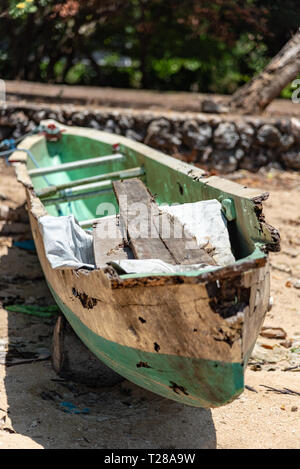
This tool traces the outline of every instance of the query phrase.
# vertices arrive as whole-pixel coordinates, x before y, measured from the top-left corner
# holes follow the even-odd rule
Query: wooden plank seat
[[[110,216],[108,217],[100,218],[93,224],[93,242],[96,268],[102,268],[106,266],[106,264],[114,260],[129,259],[133,259],[134,257],[131,249],[128,245],[127,237],[121,225],[119,216]]]
[[[187,265],[204,263],[210,265],[215,265],[215,261],[204,248],[197,245],[195,238],[185,232],[184,228],[180,222],[174,219],[168,214],[160,211],[153,197],[140,179],[134,178],[122,181],[113,181],[113,187],[119,206],[119,222],[116,217],[109,217],[101,219],[94,226],[94,244],[96,263],[97,267],[101,267],[104,263],[112,260],[133,258],[140,259],[159,259],[170,264],[182,264]],[[106,228],[110,230],[109,235],[103,239],[103,223],[107,223]],[[131,250],[125,248],[129,243]],[[117,236],[110,235],[117,232]]]

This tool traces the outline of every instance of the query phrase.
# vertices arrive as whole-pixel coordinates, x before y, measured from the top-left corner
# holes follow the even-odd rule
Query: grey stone
[[[153,120],[152,121],[149,125],[148,129],[148,133],[152,133],[155,131],[169,132],[171,129],[171,125],[170,121],[165,118],[162,118]]]
[[[239,161],[240,160],[244,157],[245,153],[243,149],[239,148],[235,151],[235,155],[234,153],[236,159]]]
[[[134,131],[136,130],[128,129],[125,134],[126,137],[132,139],[132,140],[142,142],[143,140],[143,135],[141,135],[141,133]]]
[[[290,119],[291,125],[291,131],[296,143],[300,143],[300,119],[296,118],[297,117],[293,117]]]
[[[242,116],[224,116],[216,114],[200,114],[188,115],[171,112],[160,117],[151,111],[145,112],[134,112],[119,110],[105,111],[101,108],[93,110],[79,110],[75,107],[68,105],[52,107],[33,104],[24,108],[18,105],[8,105],[5,110],[0,110],[0,139],[11,136],[17,138],[34,129],[42,120],[51,118],[66,124],[105,130],[113,134],[122,135],[137,141],[143,142],[169,154],[180,152],[183,160],[195,161],[211,168],[215,168],[224,172],[229,172],[236,167],[248,169],[252,171],[282,164],[284,168],[300,170],[300,119],[293,117],[281,117],[276,119],[264,117]]]
[[[260,152],[255,156],[254,160],[255,162],[255,166],[260,167],[265,165],[268,164],[269,160],[268,155],[266,152]]]
[[[254,169],[253,160],[250,156],[245,156],[239,163],[239,169],[245,169],[249,171],[253,170]]]
[[[300,170],[300,149],[296,149],[298,150],[291,150],[287,152],[282,153],[281,156],[283,162],[285,167],[289,169],[291,169]]]
[[[296,280],[293,284],[293,287],[297,289],[300,289],[300,280]]]
[[[20,138],[21,137],[25,134],[25,127],[23,126],[17,126],[13,132],[12,137],[16,139]]]
[[[267,164],[267,165],[262,167],[260,170],[260,171],[264,170],[265,174],[266,173],[273,170],[278,171],[276,172],[283,171],[283,167],[282,166],[279,162],[275,161],[272,161]]]
[[[295,140],[292,134],[283,134],[280,139],[280,143],[281,149],[286,150],[288,149],[294,144]]]
[[[132,130],[134,127],[134,120],[132,117],[128,116],[121,116],[119,120],[118,119],[118,124],[121,129],[128,130],[128,129]]]
[[[266,124],[259,128],[259,129],[256,136],[257,140],[261,145],[272,148],[277,146],[280,145],[280,141],[282,136],[278,129],[274,126],[269,124]]]
[[[237,123],[237,128],[239,132],[240,136],[240,144],[243,148],[248,149],[250,148],[253,142],[253,139],[255,132],[254,128],[249,124],[241,121]]]
[[[200,150],[199,152],[199,156],[198,161],[205,164],[208,162],[211,155],[213,151],[213,147],[211,146],[206,146],[206,147]]]
[[[9,119],[11,123],[15,124],[14,125],[24,129],[28,125],[29,121],[28,117],[24,112],[20,111],[12,114],[11,114]]]
[[[61,113],[57,113],[52,111],[47,114],[47,119],[51,119],[55,120],[59,122],[61,122],[62,118]]]
[[[225,122],[219,124],[214,133],[214,137],[213,139],[215,144],[217,148],[222,149],[233,149],[236,145],[239,140],[239,136],[235,126],[233,123]]]
[[[29,132],[35,129],[36,128],[36,124],[35,122],[31,120],[32,121],[29,121],[27,126],[26,128],[26,132]]]
[[[268,164],[269,160],[267,155],[266,152],[256,151],[258,152],[251,152],[250,155],[245,157],[240,161],[239,166],[241,169],[254,170],[259,168],[264,165]]]
[[[100,130],[101,129],[101,125],[99,123],[96,119],[91,119],[89,122],[89,126],[97,130]]]
[[[285,118],[277,119],[274,125],[275,125],[282,135],[286,134],[290,135],[294,135],[292,134],[292,130],[291,119],[286,117]]]
[[[208,165],[210,169],[215,169],[223,173],[229,173],[235,171],[238,167],[238,162],[234,155],[234,152],[226,150],[214,150],[211,154],[208,160]]]
[[[37,112],[36,111],[33,115],[33,118],[36,123],[38,123],[42,120],[46,119],[47,117],[47,115],[46,110],[42,110]]]
[[[73,114],[72,119],[73,125],[77,125],[79,126],[84,125],[86,117],[83,112],[78,112]]]
[[[166,119],[163,118],[152,121],[147,130],[146,137],[144,143],[146,144],[165,151],[173,151],[177,146],[181,145],[181,141],[172,131],[170,122]]]
[[[200,125],[194,120],[189,120],[184,123],[182,130],[182,140],[185,145],[189,148],[194,149],[200,149],[204,146],[208,144],[212,136],[212,129],[209,124],[204,124]]]
[[[117,130],[117,126],[113,119],[108,119],[106,122],[103,130],[110,133],[118,133]],[[119,132],[120,134],[120,131]]]
[[[108,118],[108,116],[103,114],[102,112],[96,111],[93,116],[94,118],[100,125],[105,123],[105,122]]]

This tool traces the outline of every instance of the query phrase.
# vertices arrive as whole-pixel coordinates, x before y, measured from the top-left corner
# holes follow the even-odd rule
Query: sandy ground
[[[23,357],[33,357],[32,353],[46,353],[50,350],[54,319],[44,319],[7,311],[4,306],[15,303],[47,305],[53,302],[44,280],[36,255],[13,245],[15,241],[31,239],[24,209],[24,191],[16,182],[12,169],[0,162],[0,206],[12,207],[15,218],[14,222],[0,221],[0,301],[0,374],[0,449],[46,448],[167,449],[177,448],[258,449],[292,449],[300,447],[300,242],[300,173],[274,172],[253,175],[244,171],[229,176],[245,185],[261,187],[271,193],[265,205],[266,220],[280,230],[282,239],[282,251],[271,255],[272,271],[271,294],[273,298],[273,306],[264,323],[264,327],[282,327],[286,334],[286,339],[260,337],[246,372],[246,390],[233,404],[216,409],[207,410],[188,407],[164,399],[124,381],[110,388],[93,388],[59,379],[53,370],[50,359],[17,364],[18,354]],[[62,405],[65,401],[73,403],[80,413],[74,414],[66,413]],[[3,364],[8,349],[12,356],[11,367]]]

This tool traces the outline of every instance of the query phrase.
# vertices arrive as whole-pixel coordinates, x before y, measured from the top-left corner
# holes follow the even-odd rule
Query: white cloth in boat
[[[93,248],[93,235],[81,228],[73,215],[59,217],[47,216],[39,217],[39,227],[43,238],[46,255],[53,269],[73,269],[86,268],[91,269],[95,268],[95,262]],[[191,235],[195,237],[200,246],[209,242],[214,249],[213,256],[218,266],[224,266],[236,262],[231,250],[227,222],[221,211],[221,204],[216,199],[192,203],[169,206],[160,206],[160,210],[168,212],[180,221]],[[126,259],[124,260],[114,260],[110,264],[123,273],[161,273],[184,272],[203,269],[213,269],[217,267],[204,264],[190,265],[172,265],[164,262],[159,259]]]
[[[196,238],[197,244],[200,246],[209,243],[214,248],[212,255],[218,266],[213,266],[205,264],[181,265],[174,265],[166,263],[159,259],[131,260],[120,260],[109,262],[118,271],[129,274],[130,273],[175,273],[192,271],[204,269],[207,270],[213,270],[221,266],[225,266],[234,263],[235,259],[232,253],[227,225],[227,221],[221,210],[221,203],[214,199],[211,200],[201,201],[194,203],[179,204],[170,206],[162,205],[158,209],[168,213],[179,221],[190,235]]]
[[[39,218],[39,228],[43,238],[44,245],[46,256],[50,264],[53,269],[77,269],[81,268],[94,269],[95,265],[93,246],[93,239],[92,234],[82,229],[73,215],[57,217],[47,215]]]
[[[209,243],[214,249],[212,256],[219,266],[224,266],[234,263],[235,259],[232,253],[226,218],[223,214],[221,203],[215,199],[175,205],[170,206],[164,205],[159,206],[160,210],[167,212],[181,223],[189,234],[195,237],[199,246]]]

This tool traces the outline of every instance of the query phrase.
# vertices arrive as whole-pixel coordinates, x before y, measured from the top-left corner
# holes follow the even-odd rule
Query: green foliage
[[[296,79],[292,82],[281,91],[280,97],[287,99],[291,99],[292,97],[292,95],[299,86],[299,82],[296,81],[300,79],[300,74],[299,76],[295,78]]]
[[[10,8],[9,12],[12,17],[16,19],[20,17],[23,17],[29,14],[34,13],[36,12],[38,8],[35,3],[35,0],[26,0],[22,1],[16,0],[11,0],[10,4]]]
[[[278,0],[248,0],[244,2],[236,0],[90,0],[2,0],[0,7],[1,35],[0,40],[0,78],[89,85],[127,87],[166,90],[197,90],[201,92],[230,93],[257,74],[289,38],[290,33],[296,30],[300,20],[300,11],[298,0],[288,0],[284,3]],[[289,88],[283,91],[283,96],[290,96],[293,90]]]

